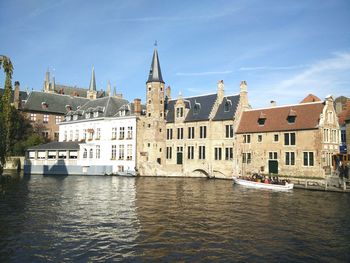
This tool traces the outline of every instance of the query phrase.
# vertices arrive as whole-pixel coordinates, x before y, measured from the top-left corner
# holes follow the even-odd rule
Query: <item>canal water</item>
[[[211,261],[236,262],[350,262],[350,194],[295,190],[285,193],[266,190],[255,190],[233,185],[232,181],[182,178],[139,178],[68,176],[21,176],[0,179],[0,262],[108,262],[112,261],[143,262],[170,262],[177,261],[194,262]]]

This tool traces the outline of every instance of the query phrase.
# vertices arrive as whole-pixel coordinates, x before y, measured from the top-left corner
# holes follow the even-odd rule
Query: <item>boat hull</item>
[[[273,190],[282,191],[292,190],[294,186],[294,184],[291,184],[287,183],[284,185],[274,184],[270,184],[257,182],[245,180],[234,177],[233,176],[233,180],[235,184],[241,185],[254,188],[265,189],[269,189]]]

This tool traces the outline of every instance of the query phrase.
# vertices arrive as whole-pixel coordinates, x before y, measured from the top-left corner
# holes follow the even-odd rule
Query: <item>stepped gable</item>
[[[320,116],[322,113],[324,106],[324,102],[315,102],[311,103],[307,103],[284,106],[250,110],[244,111],[242,115],[241,120],[236,133],[249,133],[272,132],[283,131],[302,130],[317,129],[319,124]],[[288,116],[296,117],[294,122],[288,122]],[[266,121],[262,122],[258,122],[262,115],[262,113]]]
[[[26,102],[23,107],[23,111],[31,111],[45,113],[43,112],[58,114],[67,114],[67,106],[70,106],[72,110],[78,109],[77,107],[82,105],[89,101],[88,99],[79,97],[74,97],[67,95],[62,95],[53,93],[49,93],[36,91],[32,91],[29,95]],[[45,107],[42,105],[45,104]]]
[[[215,93],[216,94],[202,95],[203,96],[190,97],[184,98],[185,106],[189,111],[187,115],[186,114],[185,122],[203,121],[208,120],[209,120],[209,116],[217,98],[217,94]],[[166,116],[166,120],[169,124],[174,122],[175,114],[175,106],[176,100],[170,100],[168,103],[168,111]],[[198,108],[195,111],[195,106],[196,104]]]
[[[235,95],[231,96],[225,96],[223,100],[219,106],[214,118],[213,119],[214,121],[229,120],[230,120],[234,119],[237,108],[239,103],[240,97],[239,95]]]

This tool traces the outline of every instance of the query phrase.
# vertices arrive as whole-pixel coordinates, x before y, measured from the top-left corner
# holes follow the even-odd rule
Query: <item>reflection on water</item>
[[[288,193],[282,193],[251,189],[235,186],[229,181],[181,178],[131,178],[71,176],[67,177],[20,176],[0,183],[0,262],[82,261],[174,261],[178,260],[193,261],[304,261],[345,262],[350,260],[350,197],[346,194],[302,191],[295,190]]]

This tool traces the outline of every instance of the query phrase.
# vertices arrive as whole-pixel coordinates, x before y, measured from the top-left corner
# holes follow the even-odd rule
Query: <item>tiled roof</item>
[[[79,143],[75,142],[51,142],[49,143],[31,147],[30,147],[26,150],[78,150],[79,148]]]
[[[338,114],[338,120],[340,125],[344,125],[345,123],[345,121],[350,120],[350,100],[348,100],[345,105],[343,111]]]
[[[244,111],[242,115],[241,120],[236,133],[255,133],[264,132],[283,131],[298,130],[317,129],[319,122],[320,116],[324,107],[324,102],[314,102],[312,103],[306,103],[293,105],[251,110]],[[290,114],[290,112],[296,112],[295,123],[289,123],[287,119]],[[265,114],[266,117],[264,125],[259,125],[258,120],[262,113]]]
[[[317,102],[321,101],[321,99],[320,99],[316,96],[312,94],[310,94],[306,96],[300,103],[304,103]]]
[[[23,111],[27,111],[44,112],[60,114],[66,114],[67,110],[66,107],[67,105],[71,106],[73,110],[76,110],[78,106],[82,105],[89,101],[89,99],[78,97],[74,97],[67,95],[62,95],[53,93],[49,93],[34,91],[32,91],[28,97],[26,102],[23,106]],[[43,103],[46,103],[47,107],[43,107]]]
[[[234,118],[239,101],[240,97],[239,95],[236,95],[232,96],[224,97],[224,98],[221,104],[220,104],[215,116],[213,119],[214,121],[225,120],[229,120]]]
[[[217,94],[211,94],[207,95],[184,98],[186,108],[189,108],[189,111],[185,119],[185,123],[186,122],[200,121],[209,120],[209,116],[216,100],[217,98]],[[166,120],[169,124],[170,123],[174,122],[175,112],[175,106],[176,100],[170,100],[167,107],[168,111],[166,116]],[[194,108],[197,103],[198,107],[195,111]]]

